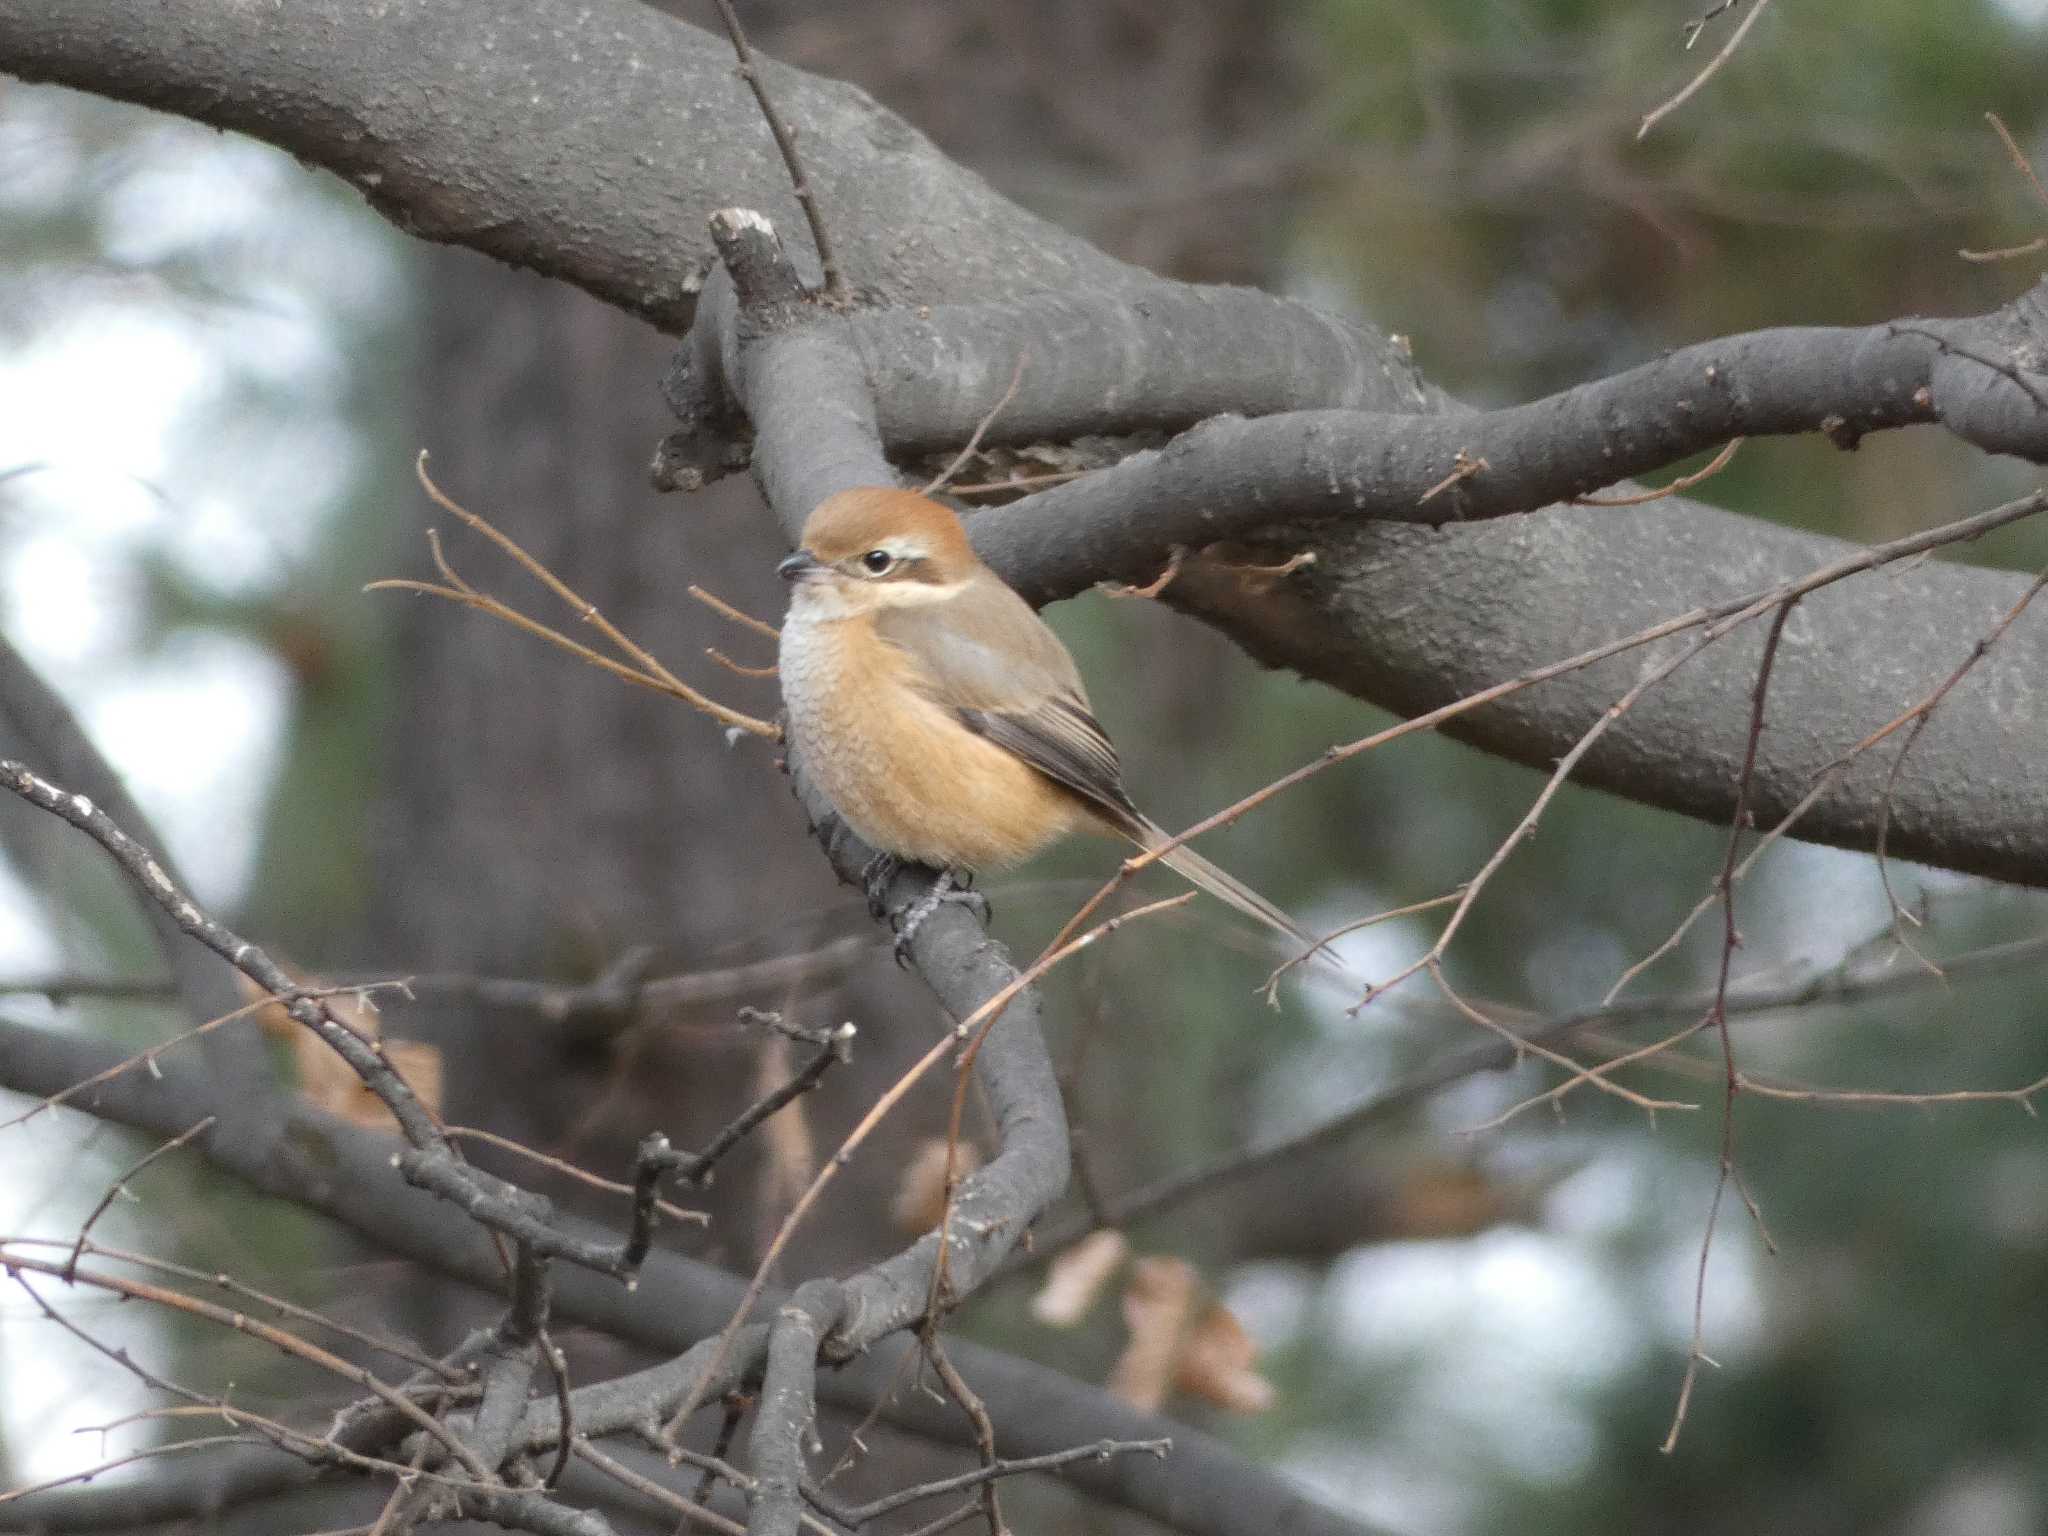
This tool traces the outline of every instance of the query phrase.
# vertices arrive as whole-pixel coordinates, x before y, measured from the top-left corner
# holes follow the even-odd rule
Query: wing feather
[[[1025,712],[962,709],[956,712],[965,725],[1090,802],[1114,824],[1131,831],[1143,825],[1143,819],[1121,785],[1119,762],[1114,748],[1100,726],[1082,704],[1069,698],[1054,697]]]
[[[1123,789],[1116,750],[1092,714],[1080,676],[1063,644],[1021,598],[991,575],[986,589],[975,594],[977,622],[971,633],[950,622],[932,605],[888,609],[877,620],[884,637],[911,655],[920,689],[969,728],[1088,801],[1118,827],[1134,830],[1143,820]]]

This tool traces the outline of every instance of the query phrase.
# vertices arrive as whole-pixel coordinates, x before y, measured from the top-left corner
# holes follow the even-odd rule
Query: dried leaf
[[[1092,1309],[1103,1288],[1128,1255],[1129,1243],[1121,1232],[1103,1227],[1080,1240],[1051,1260],[1045,1283],[1031,1303],[1034,1317],[1052,1327],[1069,1328],[1078,1324]]]
[[[1388,1214],[1389,1235],[1416,1238],[1469,1236],[1509,1218],[1514,1201],[1481,1170],[1469,1164],[1428,1164],[1412,1172],[1395,1190]]]
[[[314,1034],[294,1021],[283,1004],[272,998],[253,1015],[265,1033],[286,1043],[301,1096],[314,1106],[371,1130],[393,1130],[397,1127],[389,1112],[345,1061]],[[440,1113],[445,1075],[443,1061],[438,1049],[422,1041],[391,1041],[380,1044],[383,1056],[433,1115]],[[372,1043],[382,1041],[380,1016],[360,993],[342,993],[323,999],[331,1013],[341,1022]],[[252,1000],[265,996],[264,990],[245,976],[236,978],[244,995]],[[316,978],[294,976],[302,986],[321,986]]]
[[[1254,1369],[1257,1348],[1233,1313],[1205,1294],[1194,1267],[1175,1257],[1146,1257],[1133,1264],[1122,1302],[1130,1339],[1108,1382],[1110,1392],[1143,1411],[1157,1411],[1171,1390],[1182,1392],[1232,1412],[1255,1414],[1273,1406],[1275,1388]]]
[[[1159,1410],[1175,1379],[1188,1329],[1199,1295],[1199,1282],[1193,1267],[1179,1258],[1151,1256],[1133,1263],[1123,1297],[1123,1311],[1130,1338],[1106,1385],[1112,1394],[1145,1412]]]
[[[1249,1414],[1270,1410],[1276,1397],[1274,1386],[1254,1369],[1257,1353],[1255,1344],[1233,1313],[1219,1302],[1212,1302],[1186,1337],[1174,1383],[1179,1390],[1228,1411]]]

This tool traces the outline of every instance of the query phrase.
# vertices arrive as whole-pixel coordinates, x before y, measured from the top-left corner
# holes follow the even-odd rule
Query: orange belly
[[[910,686],[908,657],[860,621],[795,622],[784,627],[779,670],[792,735],[803,769],[857,835],[883,853],[936,866],[994,870],[1026,858],[1088,818],[1078,798],[1006,751],[978,736]]]

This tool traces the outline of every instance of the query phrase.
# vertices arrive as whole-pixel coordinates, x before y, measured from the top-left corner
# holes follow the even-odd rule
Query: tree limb
[[[741,199],[771,211],[784,228],[803,228],[783,167],[721,39],[632,0],[575,6],[505,5],[496,0],[295,0],[287,6],[156,3],[138,7],[123,0],[0,0],[0,67],[24,79],[67,85],[247,133],[345,178],[400,229],[566,280],[669,331],[686,328],[713,257],[704,222],[713,207]],[[841,260],[856,290],[902,301],[939,302],[1051,287],[1138,284],[1146,276],[1004,200],[861,91],[763,59],[756,65],[801,141],[810,178],[831,212]]]
[[[1002,1448],[1006,1456],[1044,1455],[1082,1441],[1172,1438],[1175,1452],[1166,1467],[1145,1457],[1075,1465],[1064,1474],[1091,1493],[1195,1536],[1243,1536],[1283,1529],[1309,1536],[1363,1536],[1371,1529],[1315,1502],[1284,1478],[1201,1433],[1138,1411],[1046,1367],[959,1340],[948,1349],[1003,1425]],[[261,1190],[342,1223],[384,1251],[501,1296],[504,1270],[481,1228],[448,1220],[448,1207],[405,1183],[390,1163],[397,1142],[300,1105],[278,1141],[265,1147],[238,1138],[209,1138],[204,1151],[211,1165]],[[553,1315],[665,1354],[680,1352],[718,1332],[739,1298],[743,1284],[728,1273],[657,1250],[630,1292],[607,1278],[570,1267],[557,1276]],[[7,1513],[43,1530],[97,1528],[100,1500],[118,1507],[122,1521],[202,1515],[241,1493],[271,1491],[304,1480],[306,1472],[273,1456],[235,1459],[235,1477],[189,1483],[190,1505],[119,1486],[64,1491],[20,1502]],[[879,1405],[884,1420],[939,1443],[966,1447],[965,1428],[950,1407],[898,1390],[914,1340],[887,1337],[818,1381],[819,1400],[859,1415]],[[167,1137],[207,1113],[233,1112],[192,1056],[163,1057],[158,1075],[125,1073],[73,1104],[111,1122]],[[115,1043],[0,1019],[0,1085],[26,1094],[45,1095],[118,1064],[128,1053]],[[643,1382],[627,1377],[577,1390],[577,1428],[594,1436],[634,1422]],[[524,1428],[530,1444],[552,1444],[559,1408],[545,1397],[529,1406]],[[598,1238],[590,1226],[562,1217],[565,1228]],[[934,918],[972,923],[950,906]]]
[[[271,10],[170,3],[138,9],[120,0],[0,0],[0,66],[252,132],[353,180],[400,226],[564,278],[671,329],[688,321],[710,253],[701,222],[710,207],[744,198],[794,227],[796,209],[718,39],[623,0],[559,14],[460,0],[366,8],[325,0]],[[1827,542],[1676,500],[1593,518],[1540,513],[1436,533],[1387,527],[1267,525],[1262,542],[1284,553],[1314,547],[1315,566],[1255,590],[1194,560],[1165,598],[1224,630],[1256,656],[1393,709],[1418,712],[1582,648],[1592,627],[1637,627],[1739,586],[1759,586],[1830,558]],[[1232,296],[1163,286],[1015,208],[857,92],[764,63],[833,216],[855,290],[904,306],[988,305],[1047,290],[1119,300],[1136,293]],[[2018,583],[2000,572],[1947,571],[1853,589],[1803,611],[1786,659],[1790,730],[1772,731],[1758,761],[1758,807],[1771,808],[1917,686],[1953,666],[1941,639],[2010,604]],[[2048,714],[2048,644],[2014,634],[1997,666],[1952,703],[1897,785],[1896,847],[1909,856],[2004,878],[2048,882],[2048,779],[2019,722]],[[1586,764],[1589,780],[1640,800],[1718,819],[1729,811],[1733,764],[1728,739],[1755,656],[1737,644],[1696,662],[1605,739]],[[899,387],[911,413],[972,422],[1015,368],[1018,324],[997,319],[953,334],[1004,345],[934,350],[873,398],[878,430],[889,432]],[[2024,389],[1970,352],[2037,370],[2043,357],[2038,292],[2019,332],[1938,356],[1934,408],[1967,439],[1992,445]],[[1466,740],[1525,763],[1554,759],[1621,689],[1598,670],[1464,723]],[[1446,410],[1396,349],[1361,331],[1292,380],[1310,404]],[[1099,535],[1078,514],[1035,548],[989,549],[1009,577],[1045,593],[1121,572],[1048,552]],[[1811,836],[1869,848],[1880,795],[1854,773],[1815,811]],[[1096,382],[1119,375],[1128,326],[1090,335],[1078,324],[1062,334],[1059,369]],[[1147,355],[1192,359],[1182,372],[1217,377],[1215,335],[1160,325]],[[1173,400],[1097,396],[1102,420],[1173,419]],[[1998,796],[1975,766],[2002,764]],[[710,314],[691,348],[725,332]],[[1215,405],[1213,393],[1181,402],[1192,415]],[[1348,328],[1315,316],[1301,334]],[[1154,574],[1132,555],[1123,579]],[[1309,312],[1267,299],[1273,317]]]

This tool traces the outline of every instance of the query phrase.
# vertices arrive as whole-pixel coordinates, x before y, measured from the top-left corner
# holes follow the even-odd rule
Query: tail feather
[[[1184,843],[1159,854],[1159,860],[1201,889],[1298,945],[1299,956],[1312,954],[1348,976],[1349,969],[1322,940],[1305,930],[1286,912]],[[1143,817],[1129,833],[1147,852],[1171,842],[1171,834]]]

